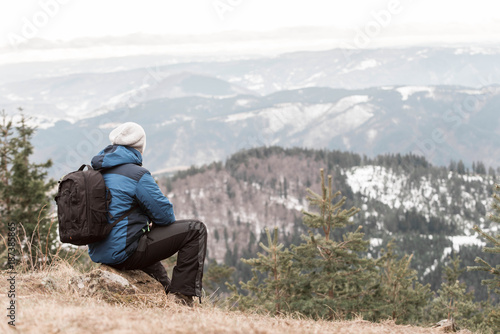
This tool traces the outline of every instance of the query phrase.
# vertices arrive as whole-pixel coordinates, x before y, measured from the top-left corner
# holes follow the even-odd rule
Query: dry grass
[[[70,277],[81,274],[68,265],[63,263],[42,272],[22,274],[18,274],[16,278],[17,311],[16,318],[16,331],[7,325],[7,319],[4,314],[0,323],[0,333],[149,333],[263,333],[284,333],[288,334],[301,333],[441,333],[436,329],[396,325],[392,322],[372,323],[361,320],[342,322],[316,321],[305,319],[286,317],[273,317],[221,309],[213,306],[207,301],[193,309],[178,305],[163,295],[143,296],[142,300],[135,300],[128,304],[111,304],[97,298],[81,298],[70,290],[67,284]],[[5,310],[8,303],[7,294],[7,280],[3,274],[0,283],[1,309]]]

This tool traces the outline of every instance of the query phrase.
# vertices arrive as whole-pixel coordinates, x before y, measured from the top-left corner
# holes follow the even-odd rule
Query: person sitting
[[[206,252],[207,232],[205,224],[198,220],[176,220],[172,204],[162,192],[149,171],[142,166],[142,158],[146,145],[146,135],[144,129],[137,123],[127,122],[112,130],[109,136],[111,143],[91,159],[91,164],[94,169],[101,170],[106,184],[111,194],[108,223],[112,223],[118,217],[131,210],[127,217],[114,226],[109,235],[104,240],[87,245],[91,261],[105,264],[120,270],[140,269],[156,279],[162,284],[167,294],[172,293],[179,302],[192,306],[194,296],[201,298],[203,269]],[[174,255],[178,253],[176,265],[173,269],[171,281],[161,261]]]

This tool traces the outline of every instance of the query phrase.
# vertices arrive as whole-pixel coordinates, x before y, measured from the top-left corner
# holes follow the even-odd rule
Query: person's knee
[[[194,222],[194,229],[198,231],[198,238],[205,240],[205,242],[206,242],[208,234],[208,231],[206,226],[202,221],[196,220]]]
[[[207,228],[205,224],[201,221],[196,221],[197,227],[197,228],[200,232],[200,234],[202,234],[206,235],[208,231],[207,232]]]

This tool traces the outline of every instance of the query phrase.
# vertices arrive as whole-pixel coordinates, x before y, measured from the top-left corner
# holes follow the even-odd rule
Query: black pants
[[[128,258],[122,263],[112,266],[120,270],[127,270],[140,269],[152,276],[164,286],[167,292],[176,292],[181,293],[187,296],[194,296],[201,297],[203,269],[206,252],[207,236],[206,226],[202,222],[195,220],[179,220],[167,226],[162,226],[156,225],[151,231],[147,232],[141,237],[137,250]],[[178,252],[177,263],[173,270],[172,278],[171,282],[164,267],[160,261],[172,256]]]

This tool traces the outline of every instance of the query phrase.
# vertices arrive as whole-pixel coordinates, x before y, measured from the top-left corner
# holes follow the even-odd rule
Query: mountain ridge
[[[308,234],[302,222],[302,210],[308,210],[306,189],[320,190],[319,169],[323,168],[325,173],[333,176],[333,188],[347,198],[345,209],[354,206],[361,208],[361,212],[353,217],[353,226],[363,226],[363,232],[371,244],[370,253],[376,258],[381,248],[394,238],[397,251],[415,255],[411,266],[418,271],[420,279],[435,288],[440,286],[443,268],[452,254],[457,254],[470,266],[484,244],[471,229],[476,224],[488,231],[493,227],[485,217],[492,203],[492,196],[496,175],[479,174],[474,171],[470,172],[431,165],[422,157],[411,155],[382,155],[372,159],[345,151],[316,150],[297,148],[261,147],[242,151],[233,155],[223,164],[219,162],[187,170],[166,178],[159,178],[160,185],[173,204],[176,216],[184,218],[195,217],[205,221],[209,229],[208,257],[238,268],[244,276],[245,270],[238,259],[252,257],[259,250],[257,241],[265,239],[264,228],[279,228],[281,240],[287,245],[300,243],[300,234]],[[466,273],[464,278],[477,287],[481,286],[477,274]],[[485,298],[486,290],[479,288],[475,292]],[[341,231],[334,236],[341,238]],[[481,167],[477,171],[485,172]]]
[[[420,154],[436,165],[448,165],[450,160],[463,161],[469,168],[473,161],[481,160],[489,167],[500,166],[500,149],[494,145],[500,126],[495,113],[500,105],[500,89],[497,85],[474,89],[452,86],[400,86],[358,90],[323,88],[309,88],[277,92],[266,96],[250,95],[239,95],[217,98],[198,96],[156,99],[123,106],[93,117],[83,119],[74,123],[58,122],[52,127],[39,129],[34,137],[35,159],[42,161],[47,156],[53,157],[54,167],[50,175],[58,175],[90,159],[109,143],[107,137],[112,128],[123,122],[132,121],[142,124],[148,135],[148,147],[144,155],[145,164],[154,172],[179,166],[199,165],[222,160],[238,150],[254,147],[278,145],[288,147],[296,146],[348,150],[373,157],[385,153],[409,153]]]

